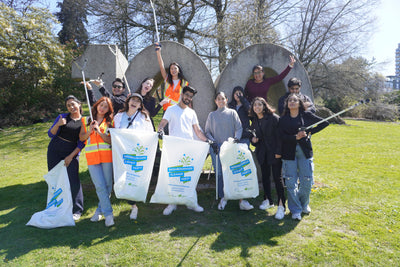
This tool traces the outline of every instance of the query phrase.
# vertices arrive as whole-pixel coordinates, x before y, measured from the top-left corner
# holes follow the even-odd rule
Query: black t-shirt
[[[79,141],[79,135],[81,127],[82,124],[81,119],[77,120],[72,120],[69,114],[65,119],[66,119],[67,123],[64,125],[60,127],[60,130],[58,136],[62,138],[71,142],[76,143]]]

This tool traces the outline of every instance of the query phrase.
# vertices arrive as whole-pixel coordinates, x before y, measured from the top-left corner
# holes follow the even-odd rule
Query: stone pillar
[[[252,70],[255,65],[260,65],[264,67],[265,76],[266,78],[278,75],[288,66],[290,59],[289,57],[292,53],[286,49],[280,46],[272,44],[257,44],[246,48],[231,59],[216,81],[216,88],[217,92],[221,91],[225,92],[228,98],[231,98],[232,91],[235,86],[241,86],[244,88],[247,82],[252,76]],[[279,98],[287,92],[287,83],[290,78],[295,77],[301,79],[302,83],[301,92],[310,97],[313,101],[312,87],[307,72],[301,63],[297,60],[294,67],[282,81],[270,87],[268,94],[268,103],[277,109]]]
[[[85,71],[85,75],[86,81],[92,79],[96,79],[103,73],[102,79],[104,83],[104,87],[111,93],[111,89],[112,83],[116,78],[122,78],[128,66],[128,61],[116,45],[108,45],[90,44],[86,49],[82,55],[75,61],[79,66],[83,66],[85,58],[87,61]],[[82,81],[82,74],[80,69],[73,62],[72,67],[72,78]],[[100,98],[101,95],[96,86],[92,84],[95,94],[96,98]]]
[[[210,74],[205,64],[199,56],[185,46],[179,43],[171,41],[161,41],[162,48],[161,53],[163,58],[165,67],[168,68],[169,64],[176,61],[181,67],[184,76],[191,86],[198,91],[197,95],[193,98],[193,105],[198,117],[200,125],[204,131],[205,122],[209,113],[214,109],[214,100],[215,88]],[[142,80],[148,77],[154,78],[155,82],[153,90],[162,84],[163,80],[160,71],[155,50],[153,45],[152,45],[145,48],[132,59],[126,72],[126,76],[131,87],[131,91],[136,91],[139,87]]]

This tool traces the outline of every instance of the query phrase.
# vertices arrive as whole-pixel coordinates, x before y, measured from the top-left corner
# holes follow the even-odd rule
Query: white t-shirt
[[[149,118],[146,119],[145,115],[139,111],[136,116],[136,112],[133,116],[129,117],[126,112],[121,112],[116,114],[114,118],[114,122],[115,128],[121,128],[126,129],[129,124],[130,120],[134,119],[133,120],[133,121],[129,127],[128,129],[133,129],[143,131],[149,131],[153,132],[154,130],[151,122]]]
[[[166,119],[168,121],[169,125],[168,124],[169,134],[172,136],[184,138],[193,140],[194,138],[193,129],[193,125],[199,125],[198,121],[197,116],[194,110],[188,107],[182,109],[179,105],[175,105],[168,108],[164,114],[163,119]]]

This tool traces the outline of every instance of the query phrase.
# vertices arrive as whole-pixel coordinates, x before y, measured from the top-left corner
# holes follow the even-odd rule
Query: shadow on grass
[[[46,205],[47,187],[45,181],[26,185],[16,185],[0,188],[0,254],[6,262],[34,251],[49,248],[67,246],[71,248],[87,247],[130,236],[156,233],[171,230],[170,237],[197,237],[196,241],[189,247],[181,259],[179,265],[183,263],[185,259],[197,245],[199,240],[210,235],[217,235],[215,241],[211,244],[210,249],[219,252],[237,247],[241,248],[241,255],[245,260],[249,256],[249,248],[261,245],[274,246],[278,244],[273,237],[284,235],[294,229],[297,223],[289,218],[280,221],[274,220],[273,215],[257,209],[250,211],[239,211],[238,201],[229,201],[225,211],[218,211],[213,190],[201,190],[198,194],[199,202],[206,210],[202,213],[196,213],[181,205],[171,216],[163,216],[162,211],[166,205],[138,203],[139,209],[139,218],[134,224],[129,218],[130,209],[125,200],[119,200],[112,197],[115,217],[115,226],[108,228],[104,226],[104,220],[93,224],[89,219],[97,205],[97,197],[93,186],[85,179],[84,187],[85,209],[82,220],[78,221],[75,227],[69,227],[50,229],[42,229],[25,226],[34,212],[43,210]],[[256,207],[261,201],[261,197],[251,201]],[[152,195],[151,189],[148,196]]]

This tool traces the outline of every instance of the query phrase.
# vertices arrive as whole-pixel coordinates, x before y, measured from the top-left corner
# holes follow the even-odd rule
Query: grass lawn
[[[397,266],[400,261],[400,148],[400,124],[347,120],[347,126],[332,125],[312,137],[315,156],[315,185],[312,190],[311,199],[312,213],[299,222],[292,220],[289,214],[281,221],[274,220],[275,207],[265,212],[256,208],[248,212],[240,211],[236,201],[230,201],[223,212],[217,210],[214,190],[208,189],[198,191],[199,203],[206,211],[200,215],[181,206],[171,216],[162,216],[163,205],[139,203],[139,215],[136,221],[129,220],[130,207],[124,200],[112,199],[116,225],[110,228],[104,227],[104,221],[93,223],[89,221],[97,206],[97,197],[88,173],[85,156],[81,156],[80,174],[84,188],[85,211],[77,226],[46,230],[25,226],[33,213],[45,209],[48,188],[42,176],[47,172],[46,151],[49,140],[46,133],[51,123],[36,124],[31,126],[2,129],[0,135],[0,265],[20,266],[35,265],[55,266],[76,265],[185,266],[264,266],[270,265],[305,266],[315,265],[327,266]],[[260,196],[249,201],[257,207],[262,200]],[[201,183],[207,183],[206,178],[201,178]]]

